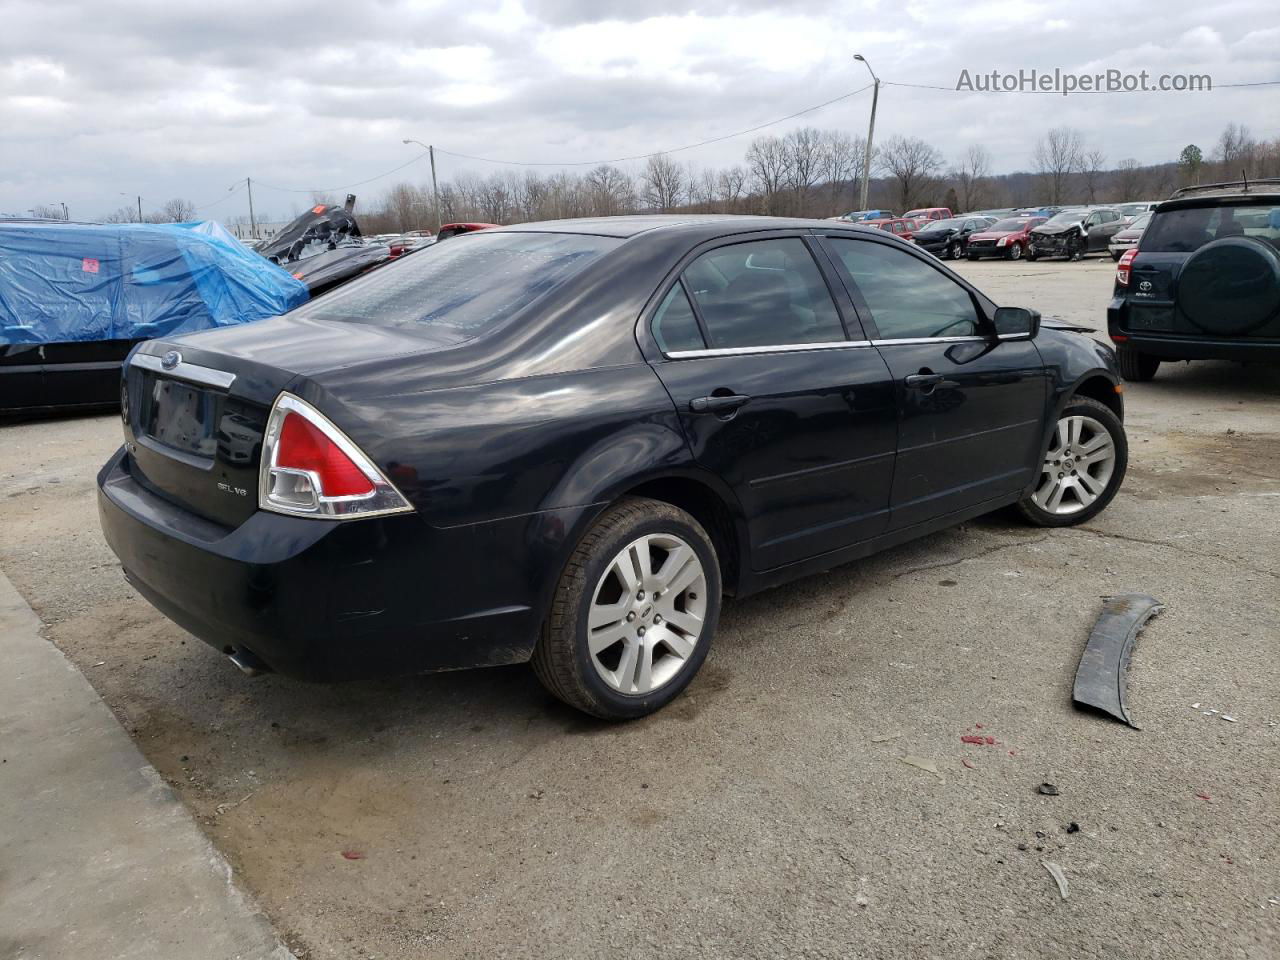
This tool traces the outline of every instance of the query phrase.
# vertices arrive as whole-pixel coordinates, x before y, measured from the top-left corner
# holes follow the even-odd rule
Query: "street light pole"
[[[255,217],[253,203],[251,178],[246,177],[246,182],[248,193],[248,202],[250,219],[251,237],[255,239],[257,238]]]
[[[864,166],[861,189],[860,202],[860,209],[867,210],[869,187],[869,181],[873,148],[874,131],[880,81],[863,55],[855,54],[854,59],[864,63],[873,78],[873,98],[870,116],[869,130],[864,153]]]
[[[442,224],[433,145],[426,144],[414,139],[405,139],[401,142],[406,145],[413,144],[423,147],[428,151],[432,179],[435,229],[437,235]]]

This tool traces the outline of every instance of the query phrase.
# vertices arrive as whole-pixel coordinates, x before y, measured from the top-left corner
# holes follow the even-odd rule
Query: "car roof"
[[[862,221],[837,221],[817,219],[718,214],[690,214],[686,215],[634,215],[584,218],[524,223],[497,228],[507,232],[540,232],[587,234],[627,239],[644,233],[659,232],[717,235],[784,229],[846,230],[868,232]]]

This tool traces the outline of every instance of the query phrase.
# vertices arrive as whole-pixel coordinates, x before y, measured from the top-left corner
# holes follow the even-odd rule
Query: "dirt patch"
[[[1264,433],[1227,432],[1211,434],[1174,431],[1154,437],[1147,442],[1131,446],[1128,478],[1125,485],[1126,492],[1143,499],[1151,500],[1166,497],[1188,497],[1280,492],[1280,434]]]

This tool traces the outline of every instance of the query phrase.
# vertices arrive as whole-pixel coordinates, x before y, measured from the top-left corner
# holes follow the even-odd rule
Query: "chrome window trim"
[[[824,342],[770,345],[732,348],[710,348],[698,350],[674,351],[664,354],[669,359],[675,360],[700,358],[787,352],[794,352],[871,347],[873,342],[868,340],[856,341],[845,340]]]
[[[877,347],[906,344],[910,345],[944,343],[986,342],[989,338],[979,335],[968,335],[970,336],[943,337],[901,338],[897,339],[885,338],[872,340],[871,344]]]
[[[236,379],[236,374],[183,361],[179,361],[173,368],[165,368],[160,357],[154,355],[138,353],[129,361],[130,365],[156,372],[168,377],[187,381],[224,390],[229,389]]]

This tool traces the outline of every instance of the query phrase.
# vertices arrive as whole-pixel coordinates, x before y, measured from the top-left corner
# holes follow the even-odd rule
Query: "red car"
[[[923,224],[920,218],[912,218],[903,217],[899,218],[885,218],[863,221],[859,225],[875,227],[890,232],[906,240],[911,240],[915,232],[920,229]]]
[[[497,227],[499,224],[478,222],[461,222],[442,225],[437,234],[437,242],[460,234]]]
[[[929,208],[920,208],[908,211],[902,217],[924,220],[941,220],[950,219],[954,216],[950,208],[942,207],[933,207]]]
[[[1020,260],[1028,247],[1030,230],[1046,221],[1046,217],[1013,217],[999,220],[984,230],[971,234],[968,240],[966,253],[969,260],[976,260],[982,257],[1003,257],[1010,260]]]

